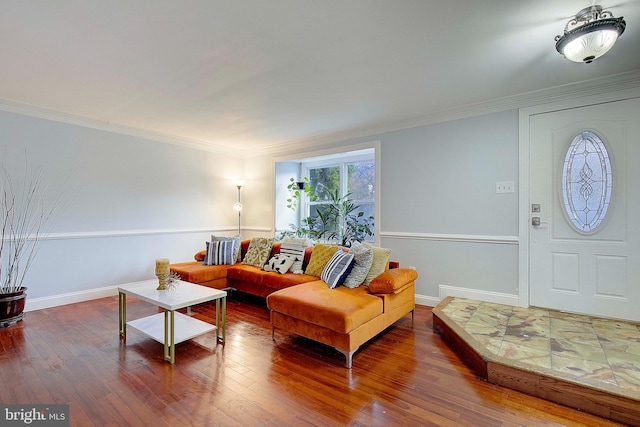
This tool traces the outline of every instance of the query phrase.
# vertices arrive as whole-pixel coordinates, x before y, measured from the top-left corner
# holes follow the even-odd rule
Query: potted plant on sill
[[[1,168],[2,181],[0,187],[0,327],[6,327],[24,318],[24,310],[27,288],[23,285],[25,277],[36,255],[40,243],[45,234],[46,226],[60,203],[61,197],[57,197],[48,206],[44,198],[45,188],[42,176],[42,168],[37,168],[32,174],[25,161],[25,169],[21,187],[16,187],[9,173],[3,164]]]
[[[366,217],[360,206],[356,204],[350,199],[351,192],[341,197],[337,190],[329,194],[329,203],[318,209],[315,221],[317,223],[316,232],[316,238],[323,241],[331,243],[336,243],[342,246],[350,247],[354,241],[363,241],[373,236],[374,219],[372,216]]]
[[[302,218],[298,224],[290,224],[290,229],[281,233],[280,238],[289,236],[306,237],[314,241],[337,244],[348,247],[355,241],[362,241],[374,235],[374,218],[370,216],[366,217],[360,206],[356,204],[350,199],[351,193],[341,196],[337,190],[328,193],[327,203],[323,203],[315,215]],[[302,193],[292,177],[289,187],[292,196],[288,201],[287,207],[295,211]],[[307,178],[303,191],[311,200],[315,201],[317,197]]]

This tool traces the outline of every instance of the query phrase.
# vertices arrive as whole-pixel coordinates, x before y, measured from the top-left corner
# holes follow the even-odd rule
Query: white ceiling
[[[554,37],[561,33],[567,20],[581,9],[592,4],[589,0],[238,0],[2,0],[0,15],[0,98],[6,110],[21,106],[64,114],[124,129],[147,131],[215,150],[231,148],[247,153],[280,147],[288,143],[370,133],[407,124],[454,109],[576,82],[640,70],[640,0],[618,0],[602,5],[617,17],[624,16],[628,27],[612,51],[590,64],[571,63],[555,51]]]

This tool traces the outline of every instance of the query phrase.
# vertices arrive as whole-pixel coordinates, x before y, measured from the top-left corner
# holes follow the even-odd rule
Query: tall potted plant
[[[0,248],[0,327],[6,327],[24,318],[24,308],[27,289],[24,285],[25,276],[35,257],[40,243],[44,235],[46,226],[60,201],[60,196],[48,205],[44,199],[45,187],[42,178],[42,167],[31,173],[25,161],[25,169],[21,187],[17,188],[11,176],[3,164],[1,169],[2,181],[0,185],[0,231],[1,235]]]
[[[374,235],[374,218],[370,216],[366,217],[360,206],[350,200],[351,192],[341,197],[337,190],[328,193],[328,200],[317,210],[316,215],[301,218],[298,224],[290,224],[290,230],[281,232],[280,239],[287,236],[306,237],[312,240],[339,244],[343,246],[350,246],[355,241],[362,241]],[[301,192],[295,193],[293,178],[289,188],[293,195],[294,203],[289,200],[287,206],[295,211],[298,205],[297,201],[301,198]],[[304,190],[314,200],[318,199],[313,189],[308,182]]]
[[[335,242],[343,246],[350,246],[355,241],[362,241],[369,237],[373,236],[374,219],[372,216],[366,217],[360,206],[356,204],[350,199],[351,192],[341,197],[337,190],[329,194],[329,203],[324,205],[324,209],[318,209],[317,214],[317,221],[319,225],[317,228],[317,237],[322,240],[331,242]]]

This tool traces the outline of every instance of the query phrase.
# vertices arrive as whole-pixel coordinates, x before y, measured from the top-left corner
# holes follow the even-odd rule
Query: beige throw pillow
[[[343,285],[349,288],[355,288],[363,284],[371,268],[373,261],[373,249],[364,247],[360,242],[354,241],[349,249],[349,253],[354,255],[354,264],[350,273],[344,281]]]
[[[252,238],[251,240],[245,256],[242,261],[242,264],[246,265],[250,265],[262,268],[269,258],[274,240],[273,238]]]
[[[385,248],[375,247],[365,241],[363,244],[366,248],[371,248],[373,251],[373,260],[372,265],[363,284],[368,286],[371,281],[381,274],[386,271],[388,265],[391,249]]]

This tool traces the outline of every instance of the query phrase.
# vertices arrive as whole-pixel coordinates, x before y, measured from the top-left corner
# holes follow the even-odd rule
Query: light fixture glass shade
[[[567,59],[576,62],[590,62],[594,59],[598,58],[603,55],[612,48],[618,38],[618,32],[613,30],[602,30],[581,35],[568,42],[564,47],[562,52]]]
[[[239,211],[241,211],[243,207],[243,206],[240,202],[236,202],[233,206],[234,210]]]
[[[562,35],[555,38],[557,51],[572,61],[589,63],[603,55],[612,48],[620,35],[624,32],[626,24],[623,18],[614,18],[610,11],[603,11],[601,6],[596,5],[580,11],[573,19],[568,22]]]

